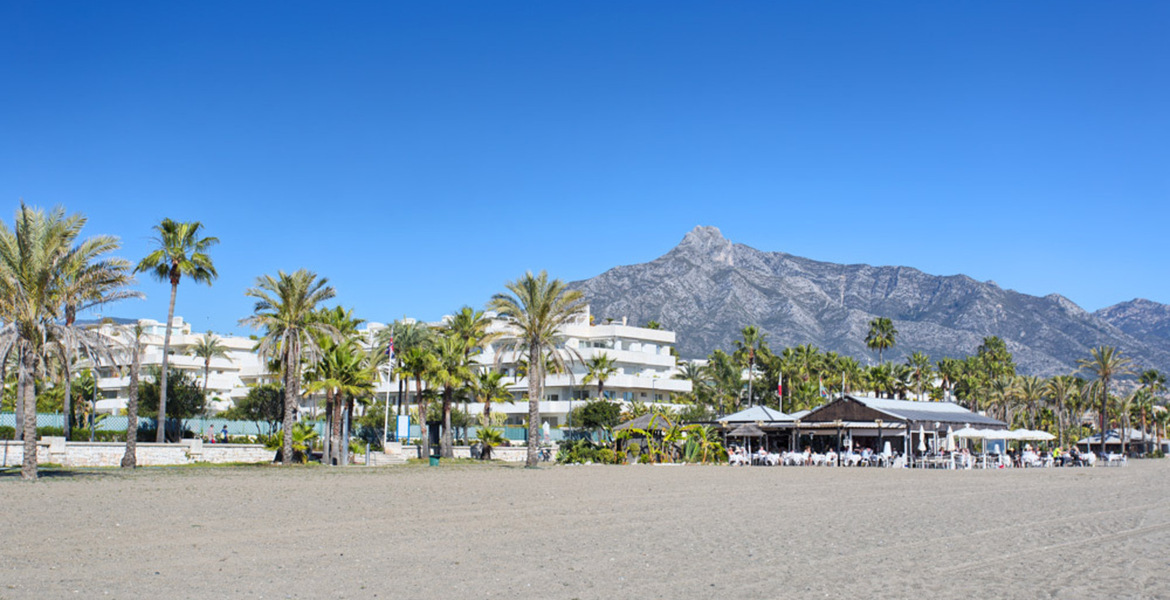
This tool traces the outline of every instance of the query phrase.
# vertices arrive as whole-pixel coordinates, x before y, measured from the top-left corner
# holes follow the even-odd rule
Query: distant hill
[[[697,227],[686,235],[678,246],[651,262],[614,268],[594,278],[570,284],[584,292],[598,318],[627,316],[637,324],[655,320],[678,332],[679,355],[689,358],[705,357],[715,348],[729,349],[743,327],[753,323],[767,332],[773,348],[807,343],[859,358],[864,362],[874,355],[863,345],[870,320],[879,316],[892,318],[899,333],[896,347],[885,356],[897,360],[916,350],[926,352],[935,359],[970,355],[986,335],[1003,337],[1023,372],[1044,375],[1071,371],[1093,346],[1115,345],[1141,365],[1170,371],[1170,307],[1140,299],[1091,314],[1057,293],[1042,298],[1000,288],[994,282],[981,282],[963,275],[937,277],[910,267],[831,264],[778,252],[764,252],[726,239],[715,227]]]
[[[1113,325],[1124,332],[1135,337],[1148,341],[1163,340],[1170,343],[1170,305],[1162,304],[1143,299],[1136,299],[1118,304],[1097,311],[1092,314]]]

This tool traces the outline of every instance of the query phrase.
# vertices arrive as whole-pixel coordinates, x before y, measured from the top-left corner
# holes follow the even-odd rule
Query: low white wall
[[[491,454],[491,459],[507,462],[525,462],[527,455],[527,448],[523,446],[513,446],[511,447],[493,447]],[[402,445],[399,450],[391,445],[389,449],[392,455],[397,449],[405,459],[419,458],[418,445]],[[453,453],[455,458],[471,458],[470,446],[453,446]],[[553,447],[552,452],[554,457],[558,448]]]
[[[179,465],[201,462],[212,463],[264,463],[273,461],[276,452],[255,444],[205,444],[200,440],[185,440],[177,444],[137,443],[136,451],[137,466],[156,466]],[[106,467],[119,466],[125,450],[125,442],[66,442],[63,438],[47,437],[37,441],[37,463],[51,463],[69,467]],[[23,460],[23,441],[1,441],[0,446],[0,466],[19,466]]]

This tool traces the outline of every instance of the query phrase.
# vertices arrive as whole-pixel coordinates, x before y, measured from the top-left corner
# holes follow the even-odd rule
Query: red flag
[[[779,376],[777,389],[778,395],[782,397],[782,392],[783,388],[782,383],[782,374]]]

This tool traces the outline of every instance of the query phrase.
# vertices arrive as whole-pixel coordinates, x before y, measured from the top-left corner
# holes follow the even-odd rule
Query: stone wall
[[[191,464],[200,462],[213,463],[267,463],[273,461],[276,452],[255,444],[205,444],[200,440],[185,440],[177,444],[137,443],[136,456],[138,466],[159,466]],[[37,459],[40,464],[50,463],[68,467],[119,467],[125,448],[124,442],[67,442],[61,437],[47,437],[37,441]],[[23,459],[23,443],[19,441],[0,441],[0,466],[19,466]]]
[[[528,449],[524,446],[512,446],[510,447],[495,447],[492,451],[492,459],[507,462],[525,462]],[[389,443],[388,448],[391,454],[398,452],[405,458],[412,459],[419,457],[417,445],[401,445],[396,447]],[[453,446],[453,453],[456,458],[471,458],[470,446]],[[552,454],[555,458],[557,447],[551,448]]]

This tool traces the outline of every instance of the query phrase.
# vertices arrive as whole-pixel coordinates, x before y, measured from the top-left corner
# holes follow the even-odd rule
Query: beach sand
[[[639,598],[1170,598],[1170,461],[1149,460],[1117,468],[951,472],[868,469],[791,468],[552,466],[531,470],[506,466],[457,465],[335,469],[266,467],[142,469],[132,473],[109,470],[57,473],[30,486],[13,471],[0,476],[0,598]]]

